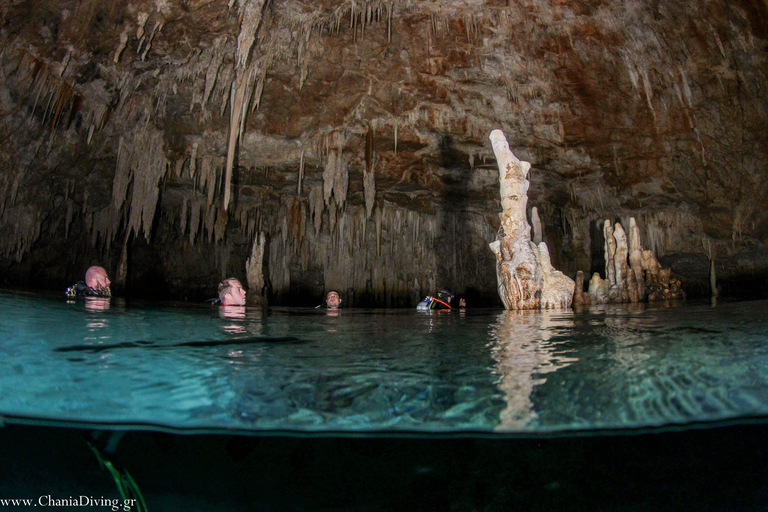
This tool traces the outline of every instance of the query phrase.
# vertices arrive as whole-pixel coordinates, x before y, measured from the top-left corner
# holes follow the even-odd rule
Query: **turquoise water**
[[[0,292],[0,414],[8,423],[30,421],[85,425],[117,425],[123,428],[191,429],[198,432],[399,433],[465,433],[508,434],[601,432],[746,420],[768,416],[768,325],[765,301],[700,304],[614,306],[575,311],[514,312],[487,310],[421,313],[409,309],[389,310],[345,309],[333,315],[322,309],[293,308],[228,310],[200,305],[108,301],[67,301],[62,297]]]

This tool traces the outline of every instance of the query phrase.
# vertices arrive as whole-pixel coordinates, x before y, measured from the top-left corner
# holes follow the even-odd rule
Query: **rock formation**
[[[495,242],[489,244],[497,257],[496,271],[499,294],[506,309],[513,310],[560,308],[570,307],[573,295],[574,282],[551,265],[549,252],[545,243],[534,244],[531,239],[531,227],[526,218],[527,194],[529,183],[527,176],[531,166],[529,162],[521,161],[513,154],[502,131],[494,130],[489,137],[498,163],[501,200],[503,210],[500,216],[501,225]]]
[[[576,289],[574,297],[574,305],[650,302],[666,300],[684,299],[686,295],[679,279],[671,277],[671,270],[662,268],[652,251],[642,249],[639,231],[635,218],[629,218],[630,231],[629,240],[620,222],[611,225],[610,219],[604,221],[605,249],[605,279],[595,272],[590,280],[587,293],[583,294],[583,272],[579,271],[576,282]]]
[[[768,80],[768,4],[759,1],[589,0],[321,0],[21,0],[0,2],[0,287],[62,290],[94,262],[108,267],[117,294],[196,300],[210,298],[221,276],[255,277],[253,247],[259,247],[264,291],[273,305],[315,305],[327,287],[355,291],[349,306],[407,306],[442,285],[470,297],[472,306],[501,306],[487,244],[498,230],[499,187],[489,132],[500,127],[519,158],[531,163],[529,196],[533,243],[545,240],[554,266],[572,278],[579,269],[592,270],[604,243],[593,219],[636,217],[646,247],[693,290],[708,296],[710,261],[716,261],[717,286],[723,296],[768,289],[768,178],[768,111],[764,87]],[[627,267],[637,269],[637,254],[629,253]]]

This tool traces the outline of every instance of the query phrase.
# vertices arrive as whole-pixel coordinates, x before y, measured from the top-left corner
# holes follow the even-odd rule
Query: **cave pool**
[[[596,306],[579,311],[508,311],[492,309],[424,313],[409,309],[222,308],[208,305],[127,300],[68,300],[62,296],[8,291],[0,292],[0,509],[15,507],[8,499],[27,499],[50,510],[72,510],[78,500],[110,510],[109,500],[120,498],[115,478],[100,465],[95,450],[132,474],[150,510],[430,510],[475,511],[516,510],[767,510],[768,498],[768,300]]]

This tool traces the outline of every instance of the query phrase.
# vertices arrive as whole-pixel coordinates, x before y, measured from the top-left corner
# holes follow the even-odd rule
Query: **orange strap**
[[[448,309],[452,309],[450,305],[443,301],[439,299],[433,297],[432,300],[439,302],[445,305]]]

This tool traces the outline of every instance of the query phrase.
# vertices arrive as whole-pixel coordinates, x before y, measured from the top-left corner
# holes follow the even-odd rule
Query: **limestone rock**
[[[526,176],[530,168],[530,163],[519,160],[509,148],[506,138],[501,130],[494,130],[490,136],[494,153],[498,162],[501,200],[503,210],[500,215],[501,225],[496,241],[490,245],[497,257],[497,280],[500,297],[506,308],[511,310],[547,308],[570,307],[573,297],[574,281],[552,267],[548,250],[544,241],[537,246],[531,240],[530,233],[531,229],[526,217],[527,193],[529,183]]]
[[[685,293],[680,280],[671,277],[671,269],[662,269],[652,250],[644,250],[640,244],[639,230],[634,218],[630,218],[629,244],[625,232],[620,223],[611,226],[609,219],[604,222],[606,265],[607,279],[602,279],[598,273],[594,273],[590,281],[587,296],[581,299],[581,304],[590,304],[619,303],[684,299]]]

